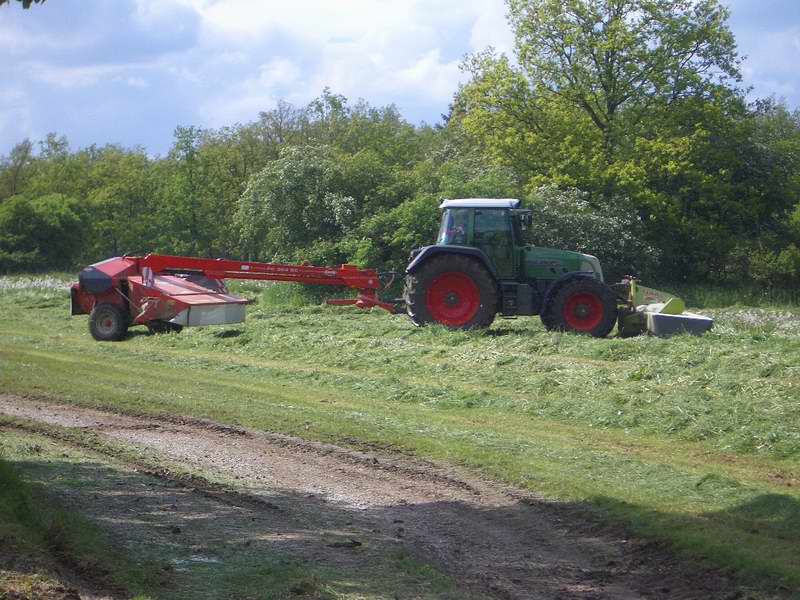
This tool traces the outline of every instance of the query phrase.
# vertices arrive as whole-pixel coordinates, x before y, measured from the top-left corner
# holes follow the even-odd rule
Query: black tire
[[[92,311],[89,318],[89,329],[93,338],[98,341],[119,341],[123,339],[126,334],[129,324],[129,315],[123,308],[117,305],[108,303],[102,303],[95,306]]]
[[[545,306],[540,314],[541,321],[546,329],[550,331],[557,329],[558,325],[555,318],[550,311],[550,306]],[[549,304],[552,305],[552,302]]]
[[[560,287],[555,293],[542,315],[542,320],[549,329],[587,334],[596,337],[606,337],[616,324],[618,313],[617,300],[612,290],[597,280],[586,277],[573,280]]]
[[[182,331],[183,327],[184,326],[166,321],[154,320],[147,323],[148,330],[152,334],[179,333]]]
[[[439,323],[451,329],[467,329],[486,328],[493,322],[497,308],[497,284],[489,272],[479,263],[472,258],[455,254],[445,254],[430,258],[416,269],[415,273],[407,275],[404,295],[407,313],[415,325],[420,326],[430,323]]]

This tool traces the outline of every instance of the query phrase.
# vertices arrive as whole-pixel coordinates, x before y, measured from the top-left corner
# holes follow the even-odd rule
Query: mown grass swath
[[[65,292],[57,289],[6,289],[0,298],[0,386],[3,390],[124,411],[178,413],[353,445],[379,444],[468,466],[494,477],[551,497],[584,503],[644,534],[713,564],[731,568],[757,585],[800,585],[800,432],[800,314],[794,305],[773,309],[715,308],[716,329],[702,337],[599,339],[546,332],[536,319],[499,320],[486,332],[453,332],[437,327],[415,328],[403,317],[322,306],[302,306],[292,289],[246,284],[238,290],[257,299],[243,326],[186,330],[178,335],[150,336],[134,331],[124,343],[102,344],[91,341],[83,319],[69,319]]]

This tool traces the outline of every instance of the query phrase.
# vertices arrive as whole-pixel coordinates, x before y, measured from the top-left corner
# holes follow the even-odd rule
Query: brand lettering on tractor
[[[556,268],[561,266],[560,262],[553,260],[532,260],[527,263],[532,266],[537,267]]]

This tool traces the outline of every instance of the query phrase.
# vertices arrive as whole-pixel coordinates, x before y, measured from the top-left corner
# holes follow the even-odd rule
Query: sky
[[[127,147],[144,146],[151,155],[167,153],[177,124],[214,128],[251,121],[283,99],[300,106],[318,96],[325,87],[354,100],[362,97],[374,105],[395,104],[409,122],[436,124],[465,76],[458,67],[465,55],[491,46],[510,54],[513,44],[503,0],[50,0],[24,11],[16,2],[0,7],[0,155],[23,139],[41,140],[49,131],[67,135],[73,149],[93,144],[117,143]],[[744,83],[753,87],[752,97],[777,96],[793,108],[800,107],[800,0],[723,0],[732,10],[730,25],[746,60],[743,66]]]

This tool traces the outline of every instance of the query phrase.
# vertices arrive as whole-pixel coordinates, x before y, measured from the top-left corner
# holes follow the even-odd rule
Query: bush
[[[48,268],[66,268],[72,266],[83,246],[83,224],[75,201],[60,194],[51,194],[30,200],[22,196],[15,196],[0,204],[0,271],[7,272]]]
[[[376,214],[362,222],[354,236],[344,242],[350,246],[348,254],[357,265],[402,271],[407,264],[410,251],[414,248],[434,243],[440,217],[440,213],[438,207],[440,200],[433,195],[424,194],[408,200],[388,211]]]
[[[777,252],[763,249],[756,249],[749,258],[749,273],[753,280],[760,284],[772,287],[785,287],[800,283],[800,251],[795,244],[790,244],[785,248]]]
[[[534,191],[530,198],[533,215],[532,241],[537,245],[594,254],[600,259],[607,281],[617,279],[625,275],[650,276],[655,275],[661,252],[647,243],[647,232],[644,224],[626,199],[616,198],[610,202],[592,203],[588,194],[575,189],[559,189],[553,186],[543,186]]]
[[[334,151],[327,146],[285,147],[279,158],[252,177],[240,199],[236,216],[236,223],[241,233],[241,243],[245,255],[254,259],[267,260],[279,259],[290,260],[297,256],[297,250],[321,242],[335,242],[354,225],[357,207],[354,198],[341,193],[341,166]]]

